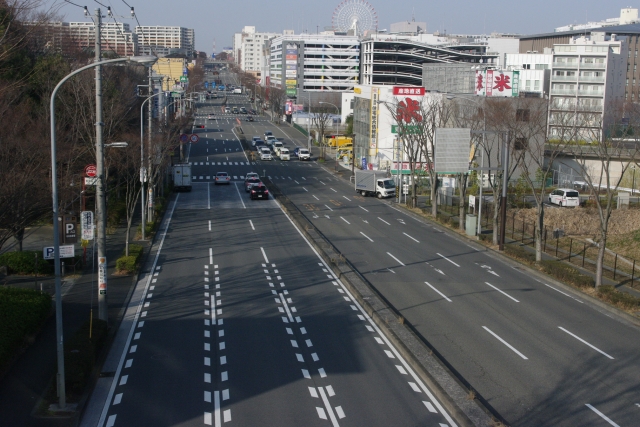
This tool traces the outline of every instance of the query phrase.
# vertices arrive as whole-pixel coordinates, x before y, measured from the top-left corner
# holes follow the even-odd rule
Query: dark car
[[[262,184],[258,184],[260,185],[255,185],[251,188],[250,193],[250,197],[252,200],[257,199],[268,199],[269,197],[269,192],[267,188]]]
[[[249,114],[253,115],[257,115],[257,114],[256,110],[252,109],[250,109],[249,112]]]
[[[254,118],[253,117],[249,115],[249,117],[248,115],[245,119],[245,121],[252,122],[254,121]]]
[[[245,191],[248,192],[250,191],[253,186],[261,184],[261,182],[259,178],[250,178],[245,180]]]

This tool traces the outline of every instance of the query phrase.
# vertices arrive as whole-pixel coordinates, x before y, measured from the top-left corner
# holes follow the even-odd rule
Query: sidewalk
[[[50,315],[34,342],[17,359],[0,380],[0,422],[1,426],[32,427],[64,427],[74,425],[76,421],[75,416],[66,418],[39,418],[34,415],[40,400],[54,380],[57,369],[55,315]],[[62,310],[64,333],[64,338],[71,337],[84,322],[89,320],[92,306],[94,319],[98,316],[97,301],[97,276],[92,273],[92,265],[90,260],[86,268],[74,275],[67,268],[67,276],[63,278],[62,290],[63,296]],[[118,227],[113,235],[107,236],[108,284],[108,309],[110,336],[117,328],[134,282],[132,276],[114,276],[116,260],[124,250],[126,228],[124,223]],[[0,285],[39,289],[42,282],[42,290],[54,296],[55,285],[53,276],[39,278],[10,275],[0,281]],[[23,245],[23,250],[41,250],[45,246],[52,246],[52,226],[43,226],[28,230]],[[132,226],[132,235],[134,235],[139,221],[137,217]],[[146,256],[150,242],[144,242]]]

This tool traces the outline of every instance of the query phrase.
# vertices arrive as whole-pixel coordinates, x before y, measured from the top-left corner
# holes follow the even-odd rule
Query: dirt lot
[[[558,228],[564,230],[565,235],[584,239],[588,238],[596,240],[599,234],[600,224],[597,208],[584,208],[580,207],[572,208],[546,207],[544,221],[548,232]],[[626,256],[640,260],[640,209],[625,209],[617,210],[613,209],[609,225],[609,237],[607,247],[612,250]],[[516,223],[524,219],[532,224],[535,220],[535,209],[522,209],[516,212]]]

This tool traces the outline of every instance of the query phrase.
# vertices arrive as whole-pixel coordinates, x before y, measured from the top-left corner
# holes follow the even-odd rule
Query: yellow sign
[[[356,87],[355,89],[354,87],[354,93],[361,94],[361,92],[362,92],[360,88]]]
[[[293,79],[287,79],[286,81],[286,85],[290,86],[294,86],[297,85],[297,80]]]

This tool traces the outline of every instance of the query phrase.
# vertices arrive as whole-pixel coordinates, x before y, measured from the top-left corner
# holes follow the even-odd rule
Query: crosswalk
[[[269,174],[268,179],[272,181],[277,180],[285,180],[296,181],[296,177],[286,176],[288,177],[282,176],[270,176]],[[193,176],[193,180],[208,180],[215,179],[215,175],[204,175],[200,176]],[[232,181],[243,181],[246,177],[243,175],[234,175],[230,177],[232,177]],[[335,178],[324,178],[323,181],[331,182],[332,181],[340,181]],[[306,177],[297,177],[303,179],[301,180],[306,180]]]
[[[195,166],[246,166],[257,165],[259,162],[234,162],[230,161],[224,162],[189,162],[190,165]],[[279,165],[284,166],[292,166],[311,167],[315,166],[311,163],[291,162],[280,162]],[[273,164],[272,162],[268,162],[268,164]]]

